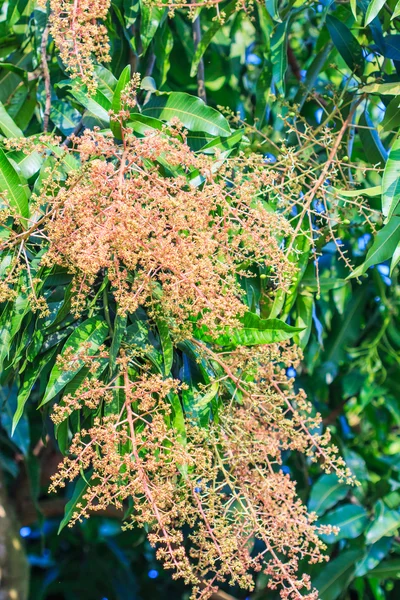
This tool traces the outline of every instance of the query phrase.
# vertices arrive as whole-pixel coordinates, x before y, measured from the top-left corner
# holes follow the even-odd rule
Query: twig
[[[201,58],[198,65],[197,72],[197,88],[198,96],[205,102],[207,102],[207,98],[205,88],[205,75],[204,62],[203,58]],[[196,53],[196,50],[201,41],[201,32],[200,15],[195,18],[192,24],[192,30],[194,46],[194,50]]]
[[[45,93],[45,107],[43,119],[43,129],[45,133],[48,131],[49,120],[50,116],[51,106],[51,89],[50,76],[47,59],[47,47],[49,32],[48,26],[46,26],[43,32],[41,43],[41,56],[43,76],[44,81]]]

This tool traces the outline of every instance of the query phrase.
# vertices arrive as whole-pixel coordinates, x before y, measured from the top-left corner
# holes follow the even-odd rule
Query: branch
[[[206,104],[207,98],[205,88],[205,76],[204,61],[202,57],[198,65],[197,74],[197,89],[198,97],[202,99]],[[201,32],[200,15],[195,18],[192,24],[192,30],[194,46],[194,50],[196,53],[196,50],[201,41],[202,37]]]
[[[46,26],[43,32],[41,43],[41,56],[43,76],[44,81],[45,93],[45,107],[43,119],[43,129],[45,133],[48,131],[48,127],[51,108],[51,89],[50,76],[47,59],[47,47],[49,32],[48,26]]]

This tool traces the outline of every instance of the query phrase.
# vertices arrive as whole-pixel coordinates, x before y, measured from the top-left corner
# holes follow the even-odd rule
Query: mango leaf
[[[223,21],[216,19],[205,33],[203,33],[202,38],[196,49],[194,56],[193,56],[190,73],[190,77],[194,77],[197,72],[198,66],[205,52],[212,40],[216,34],[225,24],[227,20],[231,15],[236,12],[237,4],[237,0],[232,0],[229,4],[224,7],[224,12],[225,16]]]
[[[111,105],[112,112],[118,114],[121,110],[122,106],[121,101],[121,94],[124,89],[129,82],[131,77],[131,66],[127,65],[121,74],[117,84],[113,95],[112,106]],[[115,137],[119,139],[121,138],[121,126],[119,120],[111,119],[110,127]]]
[[[395,130],[400,124],[399,98],[395,97],[394,96],[386,108],[385,114],[384,118],[380,124],[383,131],[388,131]]]
[[[127,318],[126,314],[122,315],[118,313],[117,314],[114,321],[114,329],[112,341],[109,355],[110,363],[110,368],[113,373],[116,363],[116,359],[118,355],[122,341],[126,331]]]
[[[287,31],[288,21],[286,20],[283,22],[278,24],[271,38],[271,51],[272,73],[272,80],[275,85],[278,92],[283,95],[285,91],[285,76],[287,68]]]
[[[71,498],[67,503],[65,507],[64,516],[59,525],[58,534],[61,532],[71,519],[76,509],[76,505],[81,502],[83,506],[84,504],[83,496],[84,496],[90,486],[90,481],[93,473],[89,473],[83,479],[83,477],[78,480],[75,485],[74,491]]]
[[[14,303],[9,303],[8,305],[3,311],[0,318],[0,337],[1,341],[0,348],[0,372],[1,370],[5,359],[8,355],[11,343],[18,332],[19,332],[23,318],[29,309],[29,303],[27,295],[18,295]]]
[[[87,344],[90,351],[95,352],[104,341],[108,332],[108,326],[106,322],[96,317],[91,317],[78,326],[67,340],[61,353],[61,357],[67,349],[71,348],[76,352],[84,342]],[[66,371],[61,369],[58,364],[55,364],[51,372],[44,396],[40,406],[44,405],[57,395],[75,376],[84,367],[84,361],[80,360],[74,365],[74,368]]]
[[[340,553],[338,557],[328,563],[316,578],[314,583],[319,592],[321,600],[336,600],[348,586],[354,575],[357,561],[363,556],[363,550],[349,550]]]
[[[248,311],[241,320],[243,327],[235,329],[230,328],[226,328],[224,333],[215,338],[211,337],[205,330],[195,330],[195,336],[202,340],[212,342],[218,345],[231,347],[238,346],[249,346],[275,343],[289,339],[296,333],[302,330],[302,327],[293,327],[278,319],[262,319],[257,315]]]
[[[318,525],[328,525],[336,526],[340,528],[338,535],[331,534],[329,535],[320,535],[321,539],[326,543],[333,543],[342,539],[352,539],[358,537],[364,530],[368,523],[368,518],[366,510],[361,506],[353,504],[346,504],[326,514],[323,518],[318,521]]]
[[[330,508],[346,497],[349,491],[350,487],[343,483],[339,482],[338,477],[334,474],[323,474],[313,486],[311,492],[308,504],[308,511],[317,513],[317,515],[322,515]]]
[[[326,24],[332,40],[336,48],[351,71],[358,75],[361,75],[364,69],[364,58],[362,48],[347,26],[341,21],[332,15],[328,15],[326,19]]]
[[[0,102],[0,128],[4,135],[9,138],[22,137],[23,133],[19,127],[15,123],[8,113],[2,102]]]
[[[18,427],[12,428],[13,416],[17,408],[17,398],[18,388],[15,384],[10,388],[6,387],[0,388],[0,421],[2,426],[7,432],[9,436],[14,443],[26,457],[29,453],[30,439],[29,423],[26,416],[20,419]]]
[[[369,188],[349,190],[334,188],[335,192],[344,197],[354,197],[363,196],[374,197],[382,194],[382,186],[378,186],[374,186]]]
[[[16,210],[17,214],[25,218],[22,223],[26,225],[26,220],[29,216],[29,211],[28,196],[21,180],[18,174],[6,156],[2,149],[0,149],[0,191],[5,193],[7,202]],[[4,200],[0,200],[0,204],[4,204]]]
[[[365,556],[358,562],[356,572],[356,577],[361,577],[376,567],[385,557],[388,553],[391,547],[392,543],[392,538],[388,537],[384,537],[369,547]]]
[[[373,544],[382,538],[394,535],[397,530],[400,526],[400,514],[397,510],[389,510],[381,499],[375,504],[375,519],[368,528],[366,532],[366,540],[368,544]]]
[[[400,0],[398,0],[398,1],[395,6],[395,7],[391,16],[391,20],[393,20],[395,18],[400,15]]]
[[[393,254],[393,255],[390,266],[390,276],[392,276],[392,274],[395,268],[399,262],[400,260],[400,242],[399,242]]]
[[[392,95],[396,96],[400,95],[400,82],[393,82],[389,83],[372,83],[365,86],[361,88],[360,92],[365,93],[376,93],[382,95]]]
[[[400,201],[400,138],[398,137],[393,144],[390,150],[388,159],[384,171],[382,182],[382,211],[387,220],[393,215]]]
[[[52,359],[55,353],[56,347],[54,347],[40,357],[31,364],[28,367],[24,373],[22,385],[19,388],[17,400],[17,405],[12,422],[12,436],[23,414],[25,405],[29,397],[33,387],[44,368]]]
[[[156,321],[157,328],[159,333],[162,347],[163,355],[164,371],[166,376],[168,376],[171,370],[173,361],[173,346],[170,335],[167,323],[161,318],[157,318]]]
[[[365,272],[370,266],[384,262],[393,256],[400,241],[400,217],[392,217],[388,224],[383,227],[376,235],[372,246],[368,251],[365,262],[362,264],[349,275],[348,278],[358,277],[365,273]]]
[[[149,102],[143,107],[142,114],[168,122],[173,118],[178,118],[187,129],[194,131],[206,132],[212,135],[226,137],[231,134],[229,123],[221,113],[205,104],[201,99],[182,92],[172,92],[158,95],[153,95]]]
[[[379,566],[375,568],[367,574],[369,577],[373,577],[381,580],[388,579],[400,578],[400,559],[391,559],[382,562]]]
[[[366,110],[365,110],[360,117],[359,122],[360,127],[359,132],[359,136],[367,158],[373,165],[384,166],[387,159],[387,152],[380,139],[377,131]]]
[[[365,17],[365,26],[369,25],[373,19],[377,16],[383,7],[386,1],[387,0],[371,0],[371,1],[368,6]]]
[[[298,294],[296,301],[296,309],[297,315],[295,323],[299,329],[299,333],[295,335],[295,341],[301,348],[305,348],[308,342],[311,333],[312,325],[312,317],[314,304],[314,300],[313,296],[304,294]]]

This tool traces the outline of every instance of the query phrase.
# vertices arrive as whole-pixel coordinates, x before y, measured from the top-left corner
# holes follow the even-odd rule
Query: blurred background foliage
[[[316,2],[299,0],[270,0],[238,9],[236,0],[219,3],[226,16],[224,24],[215,19],[215,7],[194,9],[203,36],[194,42],[194,24],[182,8],[170,19],[166,7],[125,0],[112,1],[106,25],[110,36],[112,61],[106,68],[97,66],[99,88],[95,97],[89,99],[78,84],[70,82],[50,37],[45,36],[47,13],[32,0],[1,1],[0,28],[0,129],[5,138],[42,132],[47,98],[43,62],[48,64],[51,86],[49,129],[64,137],[93,125],[105,126],[108,93],[128,63],[143,76],[141,102],[157,90],[198,95],[198,66],[205,69],[205,99],[211,107],[223,107],[234,123],[243,128],[244,150],[264,153],[267,162],[279,160],[279,142],[289,136],[288,144],[301,148],[302,123],[316,129],[328,116],[332,127],[346,119],[353,99],[362,98],[342,148],[342,162],[359,165],[355,182],[366,188],[379,188],[389,152],[400,127],[400,8],[395,1],[361,0]],[[341,224],[336,232],[340,242],[319,243],[318,257],[306,249],[303,273],[285,318],[292,324],[306,327],[298,340],[305,353],[300,370],[287,372],[306,392],[333,431],[334,440],[362,485],[352,489],[338,483],[335,475],[322,475],[301,456],[287,455],[284,468],[297,480],[299,496],[326,522],[342,528],[338,538],[328,537],[330,563],[313,567],[310,572],[323,600],[399,599],[400,592],[400,398],[400,290],[396,265],[400,235],[396,221],[394,238],[378,240],[377,257],[362,280],[346,279],[348,270],[338,253],[338,243],[353,264],[362,265],[373,243],[374,230],[360,218],[360,223]],[[120,514],[96,515],[87,522],[56,534],[74,487],[67,487],[64,498],[47,497],[47,485],[60,457],[56,439],[51,437],[44,448],[42,439],[46,425],[32,398],[12,438],[11,425],[18,389],[3,387],[0,439],[0,465],[14,505],[31,570],[30,600],[107,600],[187,598],[190,592],[160,568],[142,530],[121,532]],[[9,155],[28,181],[37,174],[40,165],[15,152]],[[262,574],[250,599],[272,599],[278,596],[267,588]],[[216,136],[195,130],[189,137],[195,150]],[[228,589],[215,598],[246,598],[240,590]],[[381,210],[379,192],[366,198],[370,208]],[[400,176],[400,159],[392,154],[393,172]],[[312,219],[317,227],[323,208],[315,207]],[[267,305],[265,313],[282,316],[281,310]],[[300,125],[294,134],[287,124],[295,119]],[[148,110],[147,114],[165,121],[162,113]]]

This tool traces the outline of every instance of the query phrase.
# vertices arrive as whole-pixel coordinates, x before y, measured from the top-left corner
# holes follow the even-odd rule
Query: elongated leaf
[[[363,555],[363,550],[349,550],[342,553],[336,558],[328,563],[323,570],[314,581],[315,585],[319,591],[321,600],[336,600],[347,587],[354,575],[355,571],[355,564]]]
[[[375,237],[374,242],[367,254],[365,262],[357,268],[354,272],[350,274],[348,278],[358,277],[364,273],[370,266],[381,263],[392,257],[400,241],[400,217],[392,217],[388,224],[381,229]]]
[[[377,16],[383,7],[386,1],[387,0],[371,0],[368,6],[365,17],[365,26],[369,25],[373,19]]]
[[[369,116],[367,111],[364,111],[361,116],[359,122],[360,125],[359,134],[367,159],[374,165],[383,166],[387,159],[387,152],[382,143],[375,127]]]
[[[393,14],[391,16],[391,20],[392,20],[398,16],[400,15],[400,0],[398,0],[393,11]]]
[[[342,539],[352,539],[358,537],[363,532],[366,527],[368,522],[368,518],[366,510],[361,506],[353,504],[346,504],[326,514],[323,518],[318,521],[318,525],[328,525],[336,526],[340,528],[338,535],[331,534],[329,535],[321,535],[321,539],[327,543],[333,543]]]
[[[400,559],[393,559],[384,561],[377,567],[371,571],[367,574],[368,576],[383,580],[386,579],[396,579],[400,578]]]
[[[371,545],[368,549],[367,553],[363,559],[357,564],[356,575],[358,577],[362,577],[377,566],[385,557],[388,553],[391,547],[392,543],[392,538],[386,537]],[[399,569],[399,575],[400,573],[400,567]]]
[[[221,20],[217,19],[213,22],[209,28],[202,36],[202,38],[196,49],[192,62],[191,67],[190,76],[193,77],[195,76],[197,72],[198,66],[206,50],[214,37],[219,30],[225,25],[226,21],[231,14],[235,13],[237,5],[237,0],[232,0],[224,9],[225,19],[224,17],[223,23]]]
[[[18,137],[22,137],[23,133],[19,127],[15,123],[8,113],[3,104],[0,101],[0,128],[4,135],[9,138]]]
[[[122,107],[121,102],[121,94],[124,89],[129,82],[131,77],[131,66],[127,65],[121,74],[116,87],[113,95],[112,106],[112,112],[118,114],[121,110]],[[114,119],[111,119],[110,127],[115,137],[121,139],[121,127],[120,122]]]
[[[84,504],[83,497],[87,491],[90,486],[90,481],[93,473],[89,473],[85,478],[81,478],[76,482],[73,494],[71,498],[67,503],[65,507],[64,517],[61,521],[59,526],[58,535],[70,521],[76,509],[77,504],[80,503]]]
[[[340,482],[335,474],[324,474],[317,481],[312,488],[308,505],[309,511],[322,515],[330,508],[346,497],[349,491],[350,487]]]
[[[252,312],[247,312],[241,320],[244,327],[235,329],[226,328],[225,332],[214,339],[206,332],[200,330],[196,332],[196,336],[203,340],[212,342],[222,346],[249,346],[275,343],[289,339],[296,333],[302,330],[304,327],[293,327],[278,319],[262,319]]]
[[[173,361],[173,346],[170,335],[167,323],[159,317],[156,321],[157,328],[160,336],[163,354],[163,358],[165,375],[169,374],[171,370]]]
[[[360,91],[364,93],[376,93],[382,95],[392,95],[396,96],[400,95],[400,82],[393,82],[389,83],[372,83],[367,85],[363,87]]]
[[[388,509],[382,500],[379,500],[376,505],[375,510],[375,519],[366,532],[366,540],[368,544],[374,543],[384,537],[392,536],[400,526],[400,513],[397,511]]]
[[[393,215],[400,201],[400,138],[397,138],[391,147],[388,159],[384,171],[382,183],[382,211],[384,215],[388,220]]]
[[[111,371],[114,371],[117,357],[120,349],[121,343],[125,334],[126,330],[127,318],[126,314],[123,315],[117,314],[114,321],[114,330],[112,342],[109,355],[110,359],[110,365]]]
[[[7,201],[14,210],[15,208],[17,213],[26,219],[29,217],[29,207],[27,194],[20,178],[18,174],[7,158],[2,149],[0,149],[0,192],[5,192]],[[4,204],[4,201],[0,200],[0,204]],[[24,220],[23,223],[27,223]]]
[[[382,194],[382,186],[373,186],[373,187],[362,189],[347,190],[343,189],[334,189],[340,196],[347,197],[356,197],[361,196],[374,197]]]
[[[79,325],[67,340],[61,353],[62,356],[66,349],[71,348],[76,352],[83,343],[87,343],[90,351],[96,351],[100,345],[104,342],[108,332],[108,326],[106,322],[96,317],[92,317]],[[45,391],[44,397],[40,405],[41,407],[48,402],[58,394],[66,385],[70,381],[71,381],[84,365],[83,361],[79,359],[72,370],[64,371],[56,363],[51,372],[48,384]]]
[[[53,348],[43,355],[28,367],[24,373],[23,381],[22,385],[19,389],[17,400],[17,407],[13,417],[12,426],[12,436],[23,414],[25,405],[29,397],[33,387],[44,368],[52,359],[54,356],[56,348]]]
[[[186,128],[192,131],[204,131],[212,135],[226,137],[230,135],[231,131],[228,123],[224,116],[212,108],[207,106],[201,99],[182,92],[170,92],[172,93],[155,96],[153,95],[150,101],[143,107],[142,114],[168,122],[173,118],[178,118]]]
[[[362,48],[347,26],[341,21],[335,17],[328,15],[326,20],[326,24],[330,35],[333,42],[338,51],[349,68],[356,74],[361,75],[364,69],[364,60]]]
[[[272,37],[271,44],[272,79],[278,92],[283,95],[285,91],[285,76],[287,68],[287,28],[288,22],[287,20],[277,25]]]

